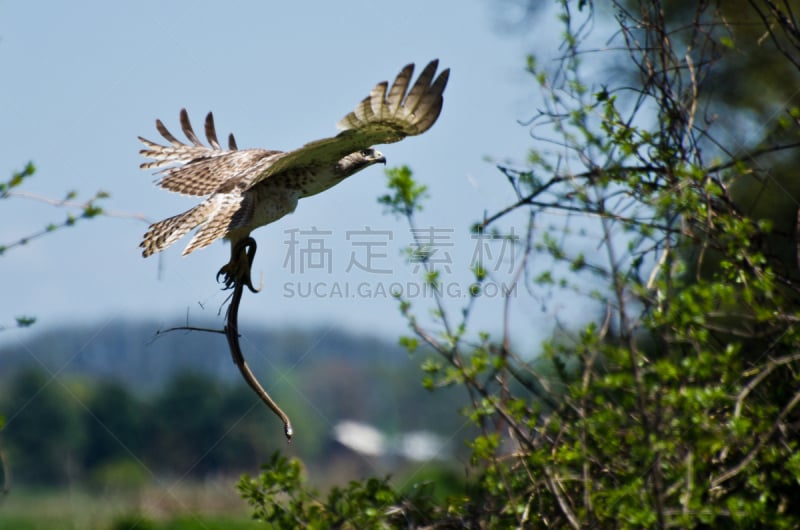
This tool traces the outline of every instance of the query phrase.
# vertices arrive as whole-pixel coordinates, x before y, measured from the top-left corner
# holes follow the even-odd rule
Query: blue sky
[[[196,201],[155,188],[152,174],[141,170],[137,135],[157,140],[153,121],[158,117],[177,134],[179,109],[186,107],[198,131],[207,112],[213,110],[220,137],[234,131],[240,146],[287,150],[336,133],[335,124],[379,81],[392,78],[408,61],[422,65],[435,56],[452,71],[440,120],[427,134],[380,148],[390,167],[407,163],[429,188],[431,197],[417,224],[438,237],[446,281],[454,287],[447,302],[457,309],[470,279],[467,269],[483,242],[471,239],[467,229],[486,211],[490,213],[513,201],[513,192],[488,158],[523,161],[532,143],[526,128],[517,123],[534,113],[536,86],[523,69],[528,52],[557,53],[556,17],[545,12],[526,34],[508,32],[499,22],[495,1],[436,2],[415,0],[398,3],[350,0],[339,2],[188,2],[0,2],[0,63],[5,78],[0,88],[0,143],[5,179],[31,159],[38,172],[20,191],[58,198],[74,189],[84,199],[103,189],[112,195],[101,205],[109,211],[140,214],[152,222],[188,209]],[[302,201],[294,214],[253,233],[260,245],[253,273],[265,283],[260,295],[246,294],[240,317],[246,323],[275,326],[336,326],[394,337],[406,329],[395,302],[385,293],[393,282],[411,290],[420,283],[399,253],[412,239],[406,224],[385,215],[376,198],[386,191],[382,167],[371,167],[325,193]],[[182,259],[183,240],[157,258],[142,259],[138,245],[147,223],[125,217],[102,217],[16,248],[0,257],[0,273],[4,279],[0,324],[10,325],[16,315],[35,315],[41,327],[74,321],[99,326],[125,317],[149,317],[168,323],[214,319],[226,296],[215,282],[215,272],[228,259],[228,244],[218,243]],[[6,244],[64,218],[66,211],[19,197],[0,202],[0,244]],[[535,334],[549,331],[538,311],[516,323]],[[483,309],[487,327],[498,326],[498,298]],[[316,245],[330,252],[313,255],[298,252]],[[502,270],[501,248],[487,247]],[[367,265],[367,241],[378,259]],[[418,299],[419,310],[429,306],[429,300]]]

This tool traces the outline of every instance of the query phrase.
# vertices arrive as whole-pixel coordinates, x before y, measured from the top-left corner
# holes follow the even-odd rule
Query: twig
[[[740,462],[727,470],[719,476],[711,480],[711,490],[719,488],[725,482],[736,476],[744,470],[755,458],[764,446],[779,428],[784,419],[800,401],[800,392],[797,392],[785,407],[781,411],[769,429],[760,436],[758,440],[747,454],[743,458]]]
[[[77,201],[69,199],[58,199],[30,192],[18,191],[8,191],[5,196],[32,200],[58,207],[63,207],[79,209],[83,210],[92,205],[92,201]],[[109,217],[122,218],[128,218],[142,221],[149,224],[153,222],[144,215],[145,214],[120,211],[103,209],[102,215]],[[98,199],[96,196],[93,200]]]
[[[50,223],[45,228],[22,237],[8,244],[0,244],[0,255],[11,249],[25,245],[34,240],[60,229],[75,225],[81,219],[90,219],[100,215],[111,217],[135,219],[147,223],[149,222],[147,218],[141,214],[136,214],[127,212],[106,210],[95,205],[95,201],[99,201],[108,197],[107,193],[101,191],[96,193],[93,198],[83,202],[73,200],[69,197],[75,196],[72,191],[66,199],[58,199],[34,193],[18,191],[3,191],[7,184],[0,183],[0,199],[13,197],[38,201],[56,207],[62,207],[70,209],[78,209],[83,212],[79,215],[70,213],[62,223]]]
[[[786,364],[800,360],[800,355],[795,354],[775,359],[769,359],[763,369],[759,368],[760,371],[745,385],[736,397],[733,415],[733,419],[738,419],[741,415],[745,400],[752,391],[768,376],[777,368]],[[721,463],[726,460],[731,446],[725,446],[720,453],[718,459]],[[752,374],[745,373],[746,377]],[[773,344],[770,349],[775,345]]]
[[[239,343],[238,322],[238,313],[244,286],[249,284],[249,274],[243,278],[231,276],[234,290],[230,298],[231,301],[226,313],[227,324],[223,330],[185,325],[157,331],[156,336],[175,331],[194,331],[223,334],[226,336],[232,358],[246,382],[258,396],[284,423],[284,431],[287,441],[291,441],[293,431],[289,417],[277,404],[262,387],[245,360]],[[249,237],[238,243],[232,255],[237,255],[243,250],[247,251],[248,269],[252,264],[256,249],[256,241]]]
[[[545,479],[559,506],[563,515],[566,517],[571,527],[577,530],[581,528],[581,525],[574,511],[570,505],[569,499],[564,496],[561,490],[562,488],[560,481],[557,479],[549,466],[544,466]]]
[[[156,336],[167,333],[175,331],[195,331],[212,333],[225,334],[225,330],[221,330],[209,328],[205,328],[190,326],[177,326],[179,327],[174,327],[163,330],[156,331]]]
[[[794,354],[775,359],[770,359],[762,370],[745,385],[737,396],[735,404],[733,417],[738,419],[741,414],[744,401],[751,391],[757,386],[775,369],[781,366],[800,360],[800,355]]]
[[[232,358],[247,383],[259,397],[284,423],[284,431],[287,441],[291,441],[293,433],[290,418],[277,404],[262,387],[244,359],[239,342],[238,325],[238,316],[239,306],[245,284],[241,279],[237,278],[234,284],[234,289],[231,301],[227,311],[227,323],[224,330],[229,346]],[[253,260],[256,250],[256,243],[254,239],[248,237],[236,245],[247,251],[248,267],[252,265]],[[241,249],[235,249],[234,255],[239,253]]]

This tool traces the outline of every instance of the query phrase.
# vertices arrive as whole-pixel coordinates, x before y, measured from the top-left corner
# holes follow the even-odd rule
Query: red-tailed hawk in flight
[[[406,137],[423,133],[435,123],[441,111],[444,91],[449,75],[449,68],[436,75],[439,60],[433,60],[422,71],[415,83],[410,85],[415,65],[409,64],[400,71],[391,87],[385,81],[377,84],[368,97],[336,125],[342,130],[338,135],[309,143],[295,150],[286,152],[262,149],[238,149],[232,134],[229,138],[228,149],[223,149],[218,142],[212,114],[206,116],[205,131],[209,146],[203,145],[193,130],[185,108],[180,111],[180,125],[191,145],[182,142],[170,133],[160,120],[156,120],[156,129],[170,144],[163,145],[138,137],[146,147],[140,151],[143,156],[155,160],[141,164],[141,169],[160,168],[157,184],[168,190],[184,194],[206,197],[201,203],[187,211],[151,225],[140,244],[146,257],[167,248],[196,227],[200,227],[182,253],[186,255],[222,237],[231,241],[231,261],[220,271],[228,288],[238,279],[250,287],[250,263],[242,243],[250,240],[251,230],[275,221],[295,210],[298,200],[324,191],[353,174],[375,163],[385,163],[385,157],[372,145],[397,142]]]

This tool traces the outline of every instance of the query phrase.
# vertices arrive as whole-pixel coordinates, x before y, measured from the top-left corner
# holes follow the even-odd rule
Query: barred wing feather
[[[336,136],[311,142],[300,148],[280,156],[255,179],[254,184],[271,176],[290,169],[313,168],[335,163],[346,155],[374,145],[398,142],[406,137],[420,134],[426,131],[435,123],[442,109],[443,95],[449,76],[449,68],[436,75],[439,60],[433,60],[424,69],[412,87],[408,90],[415,66],[411,63],[402,69],[389,90],[387,81],[379,83],[357,107],[336,125],[343,131]]]

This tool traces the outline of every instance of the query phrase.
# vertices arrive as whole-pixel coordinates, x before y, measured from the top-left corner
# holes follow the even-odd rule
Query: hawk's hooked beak
[[[387,162],[385,156],[379,151],[375,150],[374,155],[374,163],[381,163],[385,165],[386,165]]]

